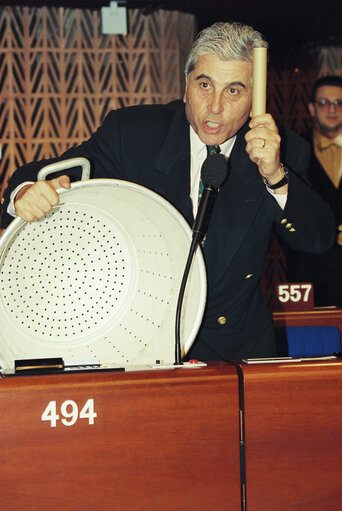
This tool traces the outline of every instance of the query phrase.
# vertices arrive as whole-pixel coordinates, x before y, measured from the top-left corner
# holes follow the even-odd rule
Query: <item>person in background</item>
[[[203,250],[207,272],[207,302],[202,324],[188,357],[200,360],[232,360],[255,357],[271,357],[277,355],[271,312],[263,297],[260,286],[260,278],[272,231],[276,231],[292,248],[319,253],[328,249],[333,241],[334,222],[329,206],[306,184],[305,175],[308,167],[309,145],[298,135],[286,129],[281,136],[271,114],[262,114],[250,119],[252,104],[253,47],[267,45],[261,34],[248,26],[237,23],[216,23],[200,33],[191,50],[185,68],[186,87],[183,99],[164,105],[140,105],[112,111],[93,135],[78,147],[68,150],[61,158],[24,165],[13,174],[3,198],[3,227],[16,215],[29,222],[44,217],[59,200],[55,189],[71,187],[68,173],[45,182],[36,180],[39,169],[53,161],[82,156],[90,160],[93,178],[116,178],[138,183],[161,195],[177,208],[192,226],[197,212],[201,166],[214,145],[228,161],[228,177],[221,187],[216,199]]]
[[[334,215],[337,229],[333,246],[322,255],[289,251],[287,258],[287,277],[290,282],[311,282],[314,286],[314,296],[315,306],[342,306],[342,167],[342,77],[334,76],[325,76],[317,80],[313,87],[311,100],[308,106],[313,120],[313,128],[303,135],[311,145],[311,158],[308,175],[309,181],[314,189],[330,206]]]

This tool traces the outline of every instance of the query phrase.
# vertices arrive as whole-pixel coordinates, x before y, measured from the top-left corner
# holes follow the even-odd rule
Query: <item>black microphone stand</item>
[[[181,356],[180,330],[180,328],[182,304],[187,281],[193,258],[198,242],[197,238],[193,237],[190,248],[186,264],[181,283],[180,291],[179,293],[176,311],[175,332],[175,360],[174,365],[182,365]]]
[[[175,360],[174,365],[182,365],[181,356],[180,330],[181,314],[182,306],[186,285],[192,262],[197,246],[201,243],[207,230],[210,216],[217,193],[218,192],[209,186],[204,188],[204,189],[198,213],[193,229],[193,234],[190,248],[181,283],[176,310],[175,333]]]

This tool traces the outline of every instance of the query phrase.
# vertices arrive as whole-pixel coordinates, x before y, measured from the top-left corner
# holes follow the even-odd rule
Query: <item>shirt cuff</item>
[[[266,186],[267,191],[270,193],[277,202],[280,207],[284,210],[286,205],[287,199],[287,194],[277,194],[271,189]]]
[[[23,183],[22,183],[16,187],[13,191],[10,196],[10,200],[7,209],[7,213],[14,217],[18,216],[17,215],[15,210],[14,201],[15,198],[17,194],[23,187],[33,183],[35,182],[28,181]]]

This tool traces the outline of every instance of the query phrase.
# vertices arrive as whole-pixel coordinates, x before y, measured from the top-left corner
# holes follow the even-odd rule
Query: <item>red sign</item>
[[[288,283],[277,285],[277,293],[276,298],[277,306],[277,310],[283,311],[312,310],[314,307],[314,291],[312,283]]]

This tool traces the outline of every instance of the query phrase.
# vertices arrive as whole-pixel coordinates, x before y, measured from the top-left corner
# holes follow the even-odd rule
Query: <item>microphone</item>
[[[208,156],[202,165],[201,174],[201,179],[204,184],[203,192],[194,224],[192,240],[181,284],[177,305],[175,327],[175,360],[174,365],[182,365],[181,356],[180,329],[181,311],[184,294],[187,280],[191,266],[194,254],[199,242],[201,242],[206,233],[216,197],[219,189],[227,177],[228,171],[226,158],[220,153]]]
[[[227,161],[223,155],[218,153],[207,157],[202,166],[201,173],[201,179],[204,187],[195,221],[193,227],[193,239],[200,243],[207,231],[217,193],[220,187],[226,179],[228,174]]]

